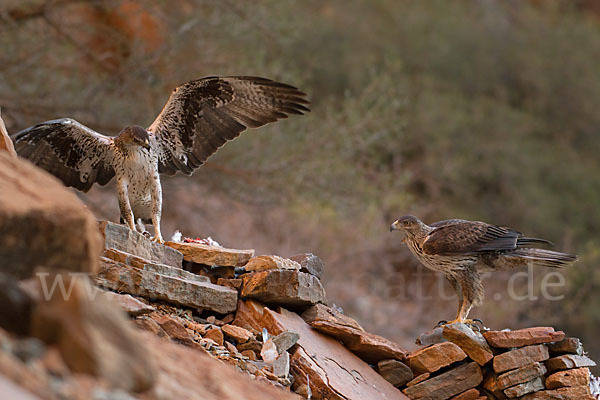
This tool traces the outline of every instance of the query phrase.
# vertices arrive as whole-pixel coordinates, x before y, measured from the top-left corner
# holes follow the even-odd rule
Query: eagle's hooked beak
[[[394,232],[393,231],[398,229],[398,221],[396,220],[390,227],[390,232]]]
[[[148,139],[145,139],[143,144],[143,148],[147,149],[145,150],[150,150],[150,144]]]

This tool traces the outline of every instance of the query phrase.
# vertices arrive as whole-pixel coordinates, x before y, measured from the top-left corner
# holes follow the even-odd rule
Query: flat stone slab
[[[211,282],[209,277],[196,274],[184,270],[180,267],[175,267],[164,264],[155,263],[137,256],[135,256],[119,250],[111,248],[112,249],[105,249],[104,254],[106,257],[118,262],[137,268],[167,276],[191,281],[198,282]]]
[[[255,336],[249,331],[241,327],[227,324],[221,327],[222,331],[228,336],[236,340],[237,343],[244,343],[251,339],[255,339]]]
[[[588,368],[575,368],[577,369],[572,369],[556,372],[548,376],[545,383],[547,389],[558,389],[558,388],[575,386],[588,385],[590,384],[590,373]]]
[[[493,368],[496,373],[499,373],[522,367],[529,364],[546,360],[549,358],[549,354],[547,346],[543,344],[528,346],[509,351],[498,355],[493,360]]]
[[[236,310],[238,294],[234,289],[205,282],[196,282],[163,275],[153,272],[139,269],[102,257],[99,272],[95,279],[96,283],[111,290],[127,293],[152,299],[157,299],[184,306],[210,310],[222,314],[226,314]]]
[[[317,325],[321,323],[327,323],[334,325],[349,327],[362,331],[365,331],[356,320],[333,309],[323,304],[316,304],[303,312],[301,316],[308,324],[313,325],[313,324]]]
[[[131,316],[138,316],[151,313],[151,312],[155,311],[155,308],[127,294],[120,294],[108,291],[104,292],[104,296],[110,301],[117,304],[117,305]]]
[[[467,356],[463,350],[455,344],[451,342],[442,342],[419,350],[407,356],[407,363],[416,375],[428,372],[432,373],[452,364],[456,362],[464,360]]]
[[[559,341],[563,339],[565,335],[562,331],[555,332],[553,327],[532,327],[532,328],[510,331],[489,331],[482,333],[490,346],[500,348],[512,348]]]
[[[551,355],[561,355],[566,353],[571,354],[584,355],[584,350],[582,345],[580,339],[576,338],[566,338],[562,340],[554,343],[549,343],[548,346]]]
[[[109,249],[111,248],[140,257],[154,263],[164,264],[175,267],[182,267],[183,256],[180,252],[164,245],[152,241],[140,233],[130,230],[127,226],[107,221],[99,221],[99,228],[104,240],[104,248]]]
[[[295,270],[272,270],[266,271],[253,272],[242,276],[243,282],[241,297],[257,300],[266,304],[276,306],[280,306],[297,309],[298,308],[305,308],[318,303],[327,303],[325,291],[319,280],[315,276]]]
[[[409,387],[413,386],[424,381],[428,379],[432,375],[429,373],[426,373],[419,375],[414,378],[410,381],[406,383],[406,386]]]
[[[455,396],[451,397],[451,400],[475,400],[479,398],[480,397],[480,393],[478,389],[474,388],[473,388],[466,391]]]
[[[477,386],[482,382],[483,376],[480,368],[476,362],[470,362],[457,367],[439,375],[407,388],[402,391],[413,400],[444,400]]]
[[[498,382],[498,376],[492,372],[487,372],[481,386],[485,389],[492,394],[495,399],[505,399],[506,397],[502,389],[500,389]]]
[[[182,253],[185,260],[197,263],[209,265],[228,266],[236,267],[245,265],[254,255],[255,251],[251,249],[243,250],[225,248],[197,243],[165,242],[165,245]]]
[[[463,323],[455,323],[453,324],[444,326],[442,333],[443,338],[457,345],[472,359],[482,366],[489,362],[493,357],[492,351],[484,337],[480,332],[475,332],[467,325]]]
[[[314,329],[331,336],[343,342],[346,348],[350,350],[366,362],[375,363],[387,359],[395,359],[404,360],[407,354],[407,351],[395,343],[383,337],[370,333],[364,331],[362,327],[351,318],[337,312],[323,305],[316,305],[304,312],[301,317]]]
[[[510,371],[509,371],[497,377],[497,385],[499,389],[505,389],[520,384],[528,382],[536,378],[543,376],[547,371],[546,367],[542,363],[536,362]]]
[[[261,271],[279,269],[295,270],[299,270],[302,268],[298,262],[275,255],[263,255],[261,256],[257,256],[252,258],[245,264],[244,269],[249,272],[256,271]]]
[[[377,363],[377,368],[380,375],[389,382],[396,387],[403,386],[414,378],[414,375],[411,369],[405,364],[400,361],[392,359],[382,360]],[[466,400],[473,400],[471,399],[463,399]]]
[[[239,300],[238,303],[235,318],[232,323],[233,325],[243,327],[256,335],[262,332],[263,324],[263,316],[264,304],[251,300]]]
[[[545,388],[543,378],[539,377],[528,382],[522,383],[512,387],[505,389],[504,392],[508,398],[514,398],[523,396],[527,394],[542,390]]]
[[[295,332],[290,331],[286,331],[281,333],[276,336],[272,337],[273,342],[275,345],[279,354],[281,354],[286,351],[287,351],[291,348],[298,342],[299,338],[299,334]]]
[[[312,274],[321,280],[324,270],[324,262],[317,256],[311,253],[301,253],[288,258],[301,264],[301,272],[306,272]]]
[[[265,308],[263,322],[270,334],[276,335],[286,331],[292,331],[300,334],[296,349],[291,358],[291,367],[290,372],[295,379],[294,388],[303,385],[307,385],[307,376],[309,381],[313,399],[398,399],[407,400],[406,396],[383,378],[367,364],[349,351],[338,341],[313,329],[296,314],[283,309],[278,313]]]
[[[563,388],[552,390],[541,390],[534,393],[528,394],[522,397],[523,400],[596,400],[590,393],[590,389],[587,385],[585,386],[578,386]]]
[[[446,340],[443,336],[443,327],[437,327],[433,329],[422,334],[416,339],[415,344],[422,346],[427,346],[439,343],[446,341]]]
[[[596,366],[595,362],[586,356],[583,356],[571,354],[564,355],[552,358],[546,361],[546,366],[549,372],[568,369],[583,367],[591,367]]]

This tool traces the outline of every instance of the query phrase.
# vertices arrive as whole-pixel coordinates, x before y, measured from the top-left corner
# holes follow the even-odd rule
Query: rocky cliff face
[[[581,342],[545,326],[517,331],[480,331],[464,324],[447,325],[422,335],[417,341],[423,347],[410,354],[397,344],[364,330],[360,324],[330,304],[320,280],[325,265],[315,254],[289,256],[255,255],[253,250],[226,249],[195,240],[158,245],[126,227],[104,221],[98,224],[77,198],[54,179],[26,163],[0,151],[0,387],[1,398],[30,399],[368,399],[460,400],[521,398],[532,399],[591,399],[598,385],[586,368],[596,364],[585,356]]]

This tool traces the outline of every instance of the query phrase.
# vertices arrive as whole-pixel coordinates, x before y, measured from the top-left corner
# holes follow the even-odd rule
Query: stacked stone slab
[[[307,271],[312,271],[318,274],[322,273],[322,260],[311,254],[296,255],[297,261],[276,256],[264,256],[254,257],[254,250],[239,250],[194,243],[166,242],[167,246],[154,243],[144,236],[121,225],[102,220],[99,227],[104,239],[104,253],[95,280],[98,285],[109,290],[126,293],[152,300],[160,300],[176,305],[219,314],[227,314],[236,311],[238,298],[254,299],[273,306],[282,306],[297,310],[302,310],[315,304],[327,302],[324,290],[318,277]]]
[[[322,260],[309,252],[288,258],[272,255],[254,256],[254,251],[228,249],[196,243],[166,243],[166,248],[149,242],[145,237],[118,225],[103,222],[101,228],[106,244],[99,274],[95,278],[97,284],[114,292],[129,293],[130,295],[112,293],[111,297],[134,318],[135,325],[158,336],[195,349],[207,352],[216,358],[271,384],[313,399],[406,399],[405,395],[393,387],[403,385],[414,377],[410,368],[404,363],[406,351],[387,339],[367,332],[354,320],[344,315],[340,309],[328,307],[324,289],[320,282],[324,267]],[[380,376],[371,365],[377,365]]]
[[[400,388],[410,399],[444,400],[449,398],[462,400],[482,398],[494,399],[559,400],[573,399],[580,400],[592,400],[590,389],[590,375],[588,367],[597,365],[585,355],[579,339],[565,338],[565,334],[550,327],[537,327],[513,331],[488,331],[481,333],[467,325],[458,323],[440,327],[420,336],[416,343],[427,346],[407,355],[407,363],[416,377]]]

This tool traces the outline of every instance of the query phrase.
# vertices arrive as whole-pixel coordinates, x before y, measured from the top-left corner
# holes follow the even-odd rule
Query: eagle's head
[[[393,223],[390,227],[390,232],[396,230],[402,231],[409,235],[414,235],[420,232],[424,228],[424,223],[420,221],[417,217],[411,215],[407,215],[400,218]]]
[[[150,140],[149,133],[143,128],[140,126],[134,125],[125,128],[120,132],[119,137],[120,141],[124,144],[128,146],[140,146],[148,150],[150,149]]]

